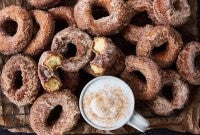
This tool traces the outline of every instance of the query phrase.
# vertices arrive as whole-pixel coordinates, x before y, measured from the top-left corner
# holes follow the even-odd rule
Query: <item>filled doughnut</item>
[[[127,15],[126,6],[123,0],[106,0],[108,1],[102,0],[79,0],[74,9],[74,16],[78,27],[83,30],[88,32],[93,35],[97,36],[101,36],[110,35],[118,32],[127,25],[129,19]],[[102,17],[94,17],[93,12],[95,10],[99,8],[102,9],[106,9],[103,11],[108,12]]]
[[[12,56],[6,63],[3,68],[1,78],[1,86],[3,94],[5,94],[11,102],[19,106],[21,106],[31,104],[34,102],[37,97],[40,86],[37,70],[37,64],[30,58],[26,56],[20,55],[14,55],[16,56]]]
[[[0,52],[4,54],[5,55],[10,55],[15,54],[20,52],[26,47],[30,40],[32,35],[32,28],[33,26],[31,16],[26,10],[21,7],[12,5],[5,8],[0,11]]]
[[[51,51],[58,52],[56,53],[61,53],[64,57],[62,61],[62,69],[67,72],[76,72],[78,71],[86,65],[91,59],[92,54],[92,50],[93,42],[90,36],[86,33],[77,28],[73,27],[69,27],[59,32],[54,36],[51,47]],[[71,50],[69,49],[72,48]]]
[[[45,51],[41,56],[39,60],[38,67],[38,74],[42,85],[45,91],[46,90],[48,92],[52,92],[57,91],[63,89],[69,89],[73,91],[75,91],[78,84],[79,76],[77,72],[67,72],[63,71],[61,65],[63,58],[61,54],[49,51]]]
[[[154,0],[153,3],[154,15],[155,13],[156,18],[159,22],[161,24],[166,25],[179,26],[187,22],[187,21],[191,14],[190,7],[187,0]]]
[[[108,75],[118,74],[122,72],[124,68],[124,64],[122,63],[120,63],[120,65],[115,62],[119,61],[123,61],[125,59],[123,58],[122,57],[122,53],[115,45],[112,41],[111,39],[104,37],[96,37],[94,38],[94,42],[93,51],[95,56],[94,57],[86,66],[85,69],[88,73],[95,76]],[[118,70],[113,71],[115,66],[116,67],[118,66],[122,67],[117,69]]]
[[[53,37],[54,31],[54,21],[52,16],[48,13],[44,11],[40,10],[35,10],[31,11],[31,12],[33,19],[34,17],[35,22],[36,23],[32,25],[34,26],[33,28],[37,30],[36,34],[33,33],[34,36],[30,43],[29,43],[24,51],[25,54],[32,56],[39,55],[46,47],[51,41]],[[38,27],[40,28],[37,28]]]
[[[76,26],[76,24],[74,18],[73,12],[73,8],[69,7],[66,7],[62,6],[60,7],[56,7],[48,10],[51,14],[53,17],[55,21],[55,27],[56,33],[64,29],[65,28],[67,28],[69,26]]]
[[[160,70],[156,63],[152,60],[148,58],[144,57],[128,56],[125,61],[126,68],[125,69],[122,73],[121,76],[121,78],[129,84],[132,89],[134,94],[137,99],[144,100],[150,100],[154,98],[157,95],[161,88],[162,82],[162,78]]]
[[[130,23],[126,29],[125,28],[124,34],[124,38],[131,43],[134,44],[138,41],[143,34],[143,32],[150,26],[146,27],[144,26],[149,25],[156,24],[158,23],[155,17],[153,9],[153,5],[152,0],[128,0],[126,3],[128,7],[128,9],[132,10],[130,14],[131,18],[132,16],[131,25]],[[147,13],[148,17],[147,15],[148,18],[142,18],[142,13]],[[141,18],[137,18],[137,17],[139,14]],[[143,19],[147,19],[145,20]]]
[[[198,42],[189,42],[191,43],[187,43],[186,45],[180,53],[179,53],[177,61],[177,68],[181,76],[185,79],[190,83],[195,85],[199,85],[200,83],[200,64],[199,60],[200,52],[200,43]]]
[[[175,71],[167,70],[162,72],[163,80],[162,89],[158,96],[155,97],[149,104],[149,106],[156,114],[161,115],[167,116],[174,112],[174,110],[183,108],[185,104],[188,100],[189,94],[189,90],[188,86],[181,78],[181,76]],[[162,92],[165,88],[165,94],[162,94]],[[170,95],[170,91],[172,91],[172,95]]]
[[[64,91],[59,91],[52,93],[46,93],[41,96],[36,100],[31,108],[30,113],[30,124],[34,132],[38,135],[45,135],[43,134],[50,135],[61,135],[69,131],[76,125],[78,120],[80,116],[80,114],[78,106],[77,98],[67,90],[62,90]]]
[[[28,0],[28,1],[30,4],[31,5],[37,8],[46,8],[51,7],[59,3],[61,1],[59,0]]]
[[[152,58],[161,68],[166,68],[170,66],[176,59],[178,55],[178,54],[182,48],[183,44],[182,39],[180,34],[171,27],[169,26],[156,26],[146,31],[139,41],[136,47],[136,54],[137,56],[148,57]]]

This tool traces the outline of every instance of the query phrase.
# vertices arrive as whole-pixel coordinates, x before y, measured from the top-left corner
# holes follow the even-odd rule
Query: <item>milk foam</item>
[[[83,103],[82,105],[85,115],[90,122],[99,127],[106,128],[114,128],[118,126],[119,125],[124,124],[128,120],[127,116],[128,118],[133,112],[134,104],[134,100],[131,92],[126,84],[120,80],[116,79],[111,79],[107,78],[105,79],[101,79],[96,81],[91,84],[93,85],[88,86],[83,96]]]

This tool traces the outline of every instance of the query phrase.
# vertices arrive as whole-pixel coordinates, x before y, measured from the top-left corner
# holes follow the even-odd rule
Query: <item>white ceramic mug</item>
[[[138,130],[142,132],[146,132],[145,131],[149,126],[149,122],[142,116],[134,110],[135,104],[135,99],[132,91],[130,87],[122,80],[116,77],[110,76],[101,76],[92,80],[84,87],[80,96],[79,103],[80,110],[83,117],[87,123],[94,127],[98,129],[105,130],[114,130],[119,128],[125,125],[125,124],[129,125]],[[128,112],[126,116],[125,116],[119,121],[114,123],[115,126],[106,127],[102,127],[100,124],[96,124],[98,123],[98,120],[96,120],[97,122],[93,122],[94,119],[90,119],[89,116],[86,115],[86,110],[83,105],[83,100],[86,100],[83,98],[87,96],[85,95],[90,92],[91,94],[93,91],[97,91],[94,93],[97,93],[104,89],[105,89],[105,85],[107,89],[108,87],[107,91],[109,91],[109,88],[114,88],[114,87],[122,89],[125,94],[126,94],[124,97],[126,96],[129,100],[130,101],[130,105],[129,106],[131,111],[126,111]],[[96,108],[94,107],[93,108],[96,112]],[[89,102],[85,102],[86,104],[88,103],[89,105]],[[112,97],[112,93],[108,93],[111,94]],[[92,97],[91,95],[91,99],[92,101]],[[103,103],[101,106],[104,105]]]

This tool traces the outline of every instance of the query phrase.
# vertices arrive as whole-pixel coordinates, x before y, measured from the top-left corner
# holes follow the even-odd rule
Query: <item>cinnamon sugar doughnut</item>
[[[150,102],[149,107],[157,114],[166,116],[172,114],[175,109],[179,109],[183,108],[183,107],[187,101],[189,96],[189,89],[187,84],[183,81],[182,81],[181,77],[177,72],[169,70],[162,72],[163,80],[163,85],[162,83],[163,88],[168,85],[171,86],[172,86],[172,99],[167,99],[167,98],[163,96],[162,92],[160,92],[158,96],[157,96]],[[166,87],[166,90],[170,91],[169,87],[168,90]]]
[[[103,37],[95,37],[94,40],[93,52],[95,53],[93,60],[92,60],[86,65],[85,70],[89,73],[95,76],[108,75],[115,73],[118,74],[124,69],[124,64],[122,63],[120,63],[122,68],[117,69],[117,70],[113,71],[112,71],[114,67],[118,66],[119,64],[115,63],[118,61],[122,61],[124,59],[119,59],[122,55],[122,53],[115,45],[112,41],[111,39]],[[118,70],[118,72],[119,73],[115,72]]]
[[[181,49],[183,45],[182,39],[180,34],[171,27],[167,26],[156,26],[146,31],[142,37],[138,42],[137,46],[136,47],[136,52],[137,56],[148,57],[152,58],[161,68],[166,68],[170,66],[176,59],[178,55],[178,54]]]
[[[144,57],[128,56],[125,61],[125,63],[126,67],[124,71],[121,75],[121,78],[129,84],[132,89],[134,94],[137,99],[144,100],[149,100],[155,97],[160,90],[161,88],[162,82],[162,78],[159,67],[157,66],[155,62],[148,58]],[[141,74],[143,74],[145,78],[141,77],[140,73]]]
[[[41,56],[39,60],[38,67],[38,74],[42,85],[45,91],[46,90],[48,92],[52,92],[57,91],[61,89],[69,89],[73,91],[75,91],[78,84],[79,78],[79,76],[77,72],[66,72],[62,70],[61,65],[63,57],[59,54],[54,52],[49,51],[45,51]]]
[[[133,22],[135,18],[134,17],[138,15],[140,13],[147,12],[148,17],[151,21],[152,24],[158,24],[158,23],[155,17],[153,9],[153,5],[152,0],[128,0],[126,3],[128,7],[129,10],[133,10],[132,11],[130,14],[132,18],[133,16]],[[138,26],[138,24],[136,24],[132,23],[134,24],[129,24],[127,28],[125,29],[124,34],[124,38],[131,43],[135,44],[140,38],[143,34],[143,33],[149,26],[148,27],[142,26]],[[141,20],[140,25],[144,23],[141,23],[146,21],[142,20]],[[145,25],[149,25],[151,24],[147,24]]]
[[[3,68],[1,78],[1,85],[2,91],[8,98],[11,102],[19,106],[30,104],[37,98],[37,96],[40,86],[39,80],[37,72],[37,65],[31,58],[21,55],[14,55],[16,56],[12,56],[6,63]],[[22,78],[22,79],[19,78],[23,77]]]
[[[123,0],[106,0],[108,1],[102,0],[79,0],[74,9],[74,15],[77,25],[80,29],[85,30],[91,34],[93,35],[100,36],[110,35],[116,33],[118,33],[123,27],[127,25],[129,19],[127,14],[125,2],[124,4]],[[107,11],[109,15],[101,18],[95,19],[93,15],[92,16],[92,11],[98,6],[102,8],[104,7]]]
[[[195,85],[199,85],[200,83],[200,74],[199,63],[200,47],[200,43],[198,42],[191,42],[187,44],[186,45],[180,53],[179,53],[177,61],[177,68],[182,77],[188,81],[190,83]]]
[[[39,97],[35,102],[32,107],[30,111],[30,124],[34,132],[38,135],[45,135],[43,134],[50,135],[61,135],[69,131],[76,125],[78,120],[80,116],[80,114],[78,106],[77,98],[67,90],[66,91],[62,91],[50,93],[46,93]]]
[[[155,15],[160,24],[166,25],[179,26],[187,22],[188,19],[191,14],[190,7],[190,6],[187,1],[188,0],[154,0],[153,3],[153,7]]]
[[[33,6],[37,8],[46,8],[51,7],[59,3],[61,1],[59,0],[28,0],[29,3]]]
[[[65,56],[63,60],[62,61],[62,68],[64,71],[71,72],[75,72],[80,71],[78,70],[82,68],[90,61],[92,54],[92,50],[93,42],[89,35],[86,33],[77,28],[73,27],[69,27],[61,31],[55,35],[51,46],[51,50],[62,54],[64,56],[67,51],[68,54],[68,50],[71,43],[75,45],[76,49],[76,53],[75,56],[69,57],[71,56]]]
[[[54,32],[54,21],[51,15],[48,13],[44,11],[40,10],[32,10],[31,13],[37,24],[34,24],[36,28],[36,25],[39,25],[39,29],[36,34],[35,37],[34,36],[31,42],[30,42],[24,51],[24,53],[28,55],[33,56],[40,54],[50,42],[52,40]]]
[[[66,7],[62,6],[60,7],[53,8],[48,10],[51,14],[53,17],[55,21],[56,32],[57,32],[61,30],[62,30],[64,29],[59,26],[63,23],[63,24],[67,26],[61,26],[67,28],[69,26],[76,26],[76,25],[73,14],[73,8],[69,7]]]
[[[31,34],[33,23],[32,25],[32,20],[30,15],[26,10],[21,7],[12,5],[5,8],[0,11],[0,52],[6,55],[9,55],[21,52],[26,46],[29,42],[31,38]],[[16,31],[13,31],[11,34],[9,31],[10,27],[16,27]]]

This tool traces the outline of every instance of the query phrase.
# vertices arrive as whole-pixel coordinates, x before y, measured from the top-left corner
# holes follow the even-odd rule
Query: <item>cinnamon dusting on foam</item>
[[[83,110],[85,113],[87,117],[92,123],[102,127],[110,128],[115,127],[120,123],[124,121],[131,110],[131,102],[127,93],[124,92],[127,92],[118,87],[113,88],[108,86],[105,86],[105,87],[96,91],[90,91],[86,92],[84,97],[83,98]]]

